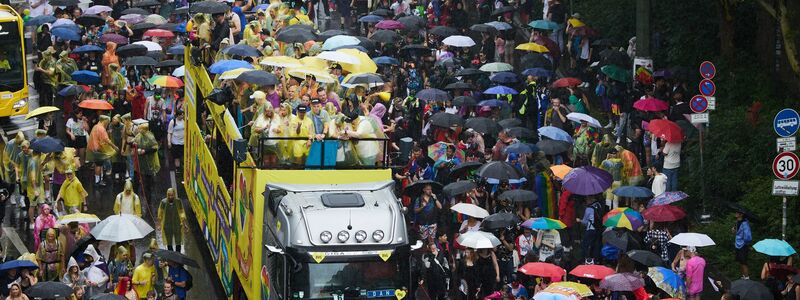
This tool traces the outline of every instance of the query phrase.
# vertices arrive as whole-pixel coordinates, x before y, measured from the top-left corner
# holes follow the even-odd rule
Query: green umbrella
[[[631,81],[631,74],[624,69],[618,66],[614,65],[606,65],[601,68],[601,71],[610,78],[614,80],[623,82],[627,82]]]

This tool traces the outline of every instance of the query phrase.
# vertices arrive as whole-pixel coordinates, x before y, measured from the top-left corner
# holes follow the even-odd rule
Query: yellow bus
[[[0,5],[0,117],[5,117],[28,114],[28,98],[29,94],[26,61],[24,35],[24,25],[21,16],[11,7],[7,5]]]

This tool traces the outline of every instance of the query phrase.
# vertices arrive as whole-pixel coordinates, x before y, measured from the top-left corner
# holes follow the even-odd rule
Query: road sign
[[[707,123],[709,123],[709,114],[707,113],[699,113],[695,114],[691,114],[690,116],[691,118],[690,122],[694,124]]]
[[[781,138],[777,138],[776,141],[778,152],[778,153],[783,152],[792,152],[796,151],[796,137],[792,136],[792,137]]]
[[[716,86],[714,82],[708,79],[703,79],[699,84],[699,89],[700,93],[704,96],[714,96],[714,95],[716,91]]]
[[[800,114],[796,111],[790,108],[786,108],[777,113],[775,117],[773,122],[774,130],[779,136],[784,137],[788,137],[793,135],[797,132],[800,127]]]
[[[706,97],[706,99],[708,103],[708,110],[715,110],[716,108],[716,98],[712,96],[713,97]]]
[[[716,73],[716,69],[714,65],[714,64],[709,61],[705,61],[700,64],[699,70],[702,77],[706,79],[712,79],[715,77]]]
[[[797,175],[800,163],[800,160],[797,155],[792,152],[782,152],[775,157],[772,168],[774,173],[777,178],[783,180],[787,180],[792,179],[796,175]]]
[[[700,95],[696,95],[691,99],[689,104],[692,111],[696,113],[701,113],[705,112],[708,108],[708,102],[706,98],[704,96]]]
[[[772,195],[777,196],[784,196],[782,197],[791,196],[798,196],[798,191],[800,188],[800,181],[796,180],[774,180],[772,188]]]

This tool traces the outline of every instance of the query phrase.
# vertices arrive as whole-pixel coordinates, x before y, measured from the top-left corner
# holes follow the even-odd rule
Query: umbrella
[[[125,66],[156,66],[158,63],[155,59],[148,56],[134,56],[126,59],[124,63]]]
[[[399,39],[401,37],[395,31],[387,30],[378,30],[369,38],[377,42],[386,43],[388,44],[393,43]]]
[[[401,54],[403,52],[408,52],[405,54],[412,55],[417,54],[424,55],[428,55],[431,53],[432,49],[423,45],[417,44],[411,44],[409,45],[403,46],[400,50]],[[420,53],[415,53],[418,52]]]
[[[73,53],[79,54],[84,53],[95,52],[99,53],[104,52],[104,49],[95,45],[86,45],[75,48],[72,52]]]
[[[43,106],[35,109],[31,111],[26,115],[25,119],[29,119],[33,117],[60,110],[58,107],[52,106]],[[76,87],[79,91],[83,89],[77,86],[73,85],[72,86],[72,87]]]
[[[137,7],[132,7],[134,8],[129,8],[122,11],[121,14],[124,15],[133,14],[144,15],[142,16],[151,14],[150,13],[150,12],[144,9]]]
[[[345,35],[338,35],[325,40],[322,46],[322,50],[328,51],[339,47],[351,45],[357,45],[361,42],[359,39],[353,36]]]
[[[664,111],[668,109],[670,105],[664,101],[654,98],[651,97],[643,99],[634,102],[634,108],[641,111],[652,112]]]
[[[446,101],[451,99],[449,94],[442,90],[434,88],[428,88],[418,91],[415,96],[419,99],[429,101]]]
[[[38,138],[33,141],[30,145],[31,149],[34,151],[42,153],[47,153],[62,152],[65,146],[61,140],[47,136],[43,138]]]
[[[494,63],[489,63],[484,65],[480,67],[479,71],[490,72],[496,72],[513,71],[513,67],[509,64],[500,62],[492,62]],[[455,75],[458,76],[458,74]]]
[[[159,68],[170,67],[178,67],[183,65],[183,62],[176,60],[163,60],[165,61],[161,61],[155,66]]]
[[[488,211],[476,205],[468,203],[458,203],[450,207],[451,211],[452,211],[469,216],[480,219],[488,217],[489,215]]]
[[[442,44],[449,45],[455,47],[466,48],[471,47],[476,45],[476,43],[470,37],[461,35],[452,35],[442,40]]]
[[[134,24],[142,23],[144,20],[144,16],[139,14],[127,14],[120,17],[119,20],[127,22],[129,24],[136,25]]]
[[[506,129],[508,128],[515,127],[519,127],[523,125],[521,120],[520,120],[516,118],[510,118],[499,121],[498,122],[498,123],[501,127]]]
[[[343,52],[331,51],[323,51],[319,55],[315,56],[321,59],[335,62],[351,64],[356,64],[360,62],[358,58]]]
[[[729,207],[731,209],[736,212],[741,213],[748,219],[752,221],[757,221],[757,216],[755,215],[747,209],[739,204],[738,203],[725,201],[725,205]]]
[[[490,25],[482,24],[478,24],[470,26],[470,30],[483,33],[496,33],[497,31],[498,30],[494,27]]]
[[[81,36],[79,33],[72,30],[68,28],[58,27],[60,28],[53,28],[51,31],[52,36],[54,36],[62,40],[79,41],[81,40]]]
[[[307,76],[314,76],[316,80],[321,83],[330,83],[336,81],[330,74],[325,71],[318,70],[309,68],[304,68],[294,68],[289,70],[288,73],[291,76],[299,78],[304,78]]]
[[[796,251],[790,244],[785,241],[776,239],[764,239],[754,244],[753,247],[757,252],[765,254],[770,256],[783,257],[790,256],[796,253]]]
[[[546,137],[551,140],[559,141],[563,141],[569,143],[573,143],[573,139],[571,135],[562,129],[557,127],[551,126],[546,126],[538,129],[539,136]]]
[[[495,28],[500,31],[508,30],[513,28],[509,23],[497,21],[491,21],[493,22],[488,22],[483,24],[489,25]]]
[[[238,76],[245,72],[249,71],[251,69],[243,68],[236,68],[238,69],[229,70],[224,72],[217,77],[218,79],[223,80],[229,80],[238,78]]]
[[[642,246],[639,240],[631,231],[623,229],[614,229],[606,231],[602,234],[604,243],[611,245],[623,251],[638,249]]]
[[[631,74],[626,70],[616,65],[610,64],[612,65],[606,65],[601,68],[601,72],[606,75],[610,78],[617,81],[624,82],[630,82],[631,78]]]
[[[116,43],[118,45],[123,45],[128,44],[128,39],[125,37],[118,34],[110,33],[105,33],[107,34],[103,34],[100,38],[99,41],[103,43],[112,42]]]
[[[360,74],[348,75],[348,78],[343,82],[349,84],[361,84],[372,85],[382,83],[385,81],[379,74],[373,73],[362,73]]]
[[[318,35],[318,40],[321,41],[325,41],[325,40],[334,36],[341,35],[350,35],[350,33],[344,30],[332,29],[333,30],[328,30],[323,32]]]
[[[260,57],[261,53],[259,50],[248,45],[242,44],[236,44],[238,45],[233,45],[225,48],[221,51],[225,54],[236,56],[247,57]]]
[[[83,223],[96,223],[101,221],[97,216],[93,214],[83,213],[75,213],[67,215],[61,216],[58,220],[58,224],[68,224],[72,222]]]
[[[388,17],[394,13],[387,9],[379,8],[381,9],[377,9],[371,12],[370,14],[379,16],[384,17]]]
[[[569,34],[577,36],[595,36],[598,34],[597,31],[587,26],[583,26],[581,27],[572,27],[568,32]]]
[[[546,53],[550,51],[546,46],[538,44],[534,42],[530,42],[528,43],[524,43],[519,45],[514,49],[519,50],[528,51],[540,53]]]
[[[615,189],[614,189],[612,193],[620,197],[635,198],[649,198],[654,196],[651,190],[647,188],[638,186],[621,186]]]
[[[316,35],[309,30],[301,27],[289,28],[288,27],[281,30],[277,33],[276,40],[287,43],[304,43],[316,39]]]
[[[151,14],[147,16],[146,16],[144,20],[144,22],[152,23],[153,24],[158,25],[162,25],[167,23],[167,21],[163,16],[156,14]]]
[[[508,95],[509,94],[514,95],[518,94],[518,92],[512,88],[500,85],[489,88],[483,92],[486,94]]]
[[[185,49],[184,45],[180,44],[178,45],[176,45],[172,46],[166,50],[167,55],[168,54],[175,55],[180,55],[184,54],[184,49]]]
[[[181,33],[185,32],[185,28],[184,26],[183,28],[181,24],[169,23],[165,23],[157,26],[156,28],[166,30],[172,32],[177,32]]]
[[[666,140],[668,142],[682,142],[684,138],[683,130],[675,123],[671,121],[667,120],[659,119],[654,120],[650,121],[648,130],[659,138]]]
[[[444,90],[469,90],[473,89],[472,85],[469,84],[465,82],[459,81],[446,85],[448,86],[445,86]]]
[[[452,27],[446,26],[437,26],[428,31],[428,32],[435,35],[446,38],[451,36],[458,35],[459,31],[456,29]]]
[[[512,213],[506,212],[500,212],[488,216],[481,221],[481,228],[485,230],[495,230],[512,227],[517,225],[520,221],[519,217]]]
[[[376,64],[381,65],[400,65],[400,61],[395,58],[386,56],[380,56],[382,57],[377,57],[373,58],[373,60]]]
[[[683,299],[686,295],[686,286],[682,277],[669,269],[658,266],[648,268],[648,272],[647,274],[653,281],[658,288],[664,291],[672,297]]]
[[[564,180],[563,179],[572,169],[572,168],[566,165],[555,165],[550,167],[550,169],[554,175],[555,176],[560,180]]]
[[[113,106],[108,102],[104,100],[92,99],[87,99],[81,101],[78,106],[81,108],[95,110],[113,110]]]
[[[342,69],[351,73],[377,72],[377,66],[368,55],[364,52],[360,51],[356,49],[341,49],[335,51],[347,54],[358,59],[359,63],[355,64],[341,63]]]
[[[478,106],[493,107],[502,107],[507,106],[510,104],[508,102],[496,99],[487,99],[489,100],[484,100],[480,102],[477,104]]]
[[[448,196],[452,197],[463,194],[473,189],[477,186],[473,181],[467,180],[461,180],[459,181],[453,182],[444,186],[443,191]]]
[[[131,26],[131,29],[135,31],[139,31],[144,30],[151,29],[156,27],[156,25],[152,23],[142,22],[144,23],[138,23]]]
[[[519,203],[526,202],[534,201],[538,199],[538,197],[536,193],[532,191],[520,189],[514,189],[501,193],[498,198],[500,200],[506,200]]]
[[[358,19],[358,22],[374,24],[384,20],[385,18],[380,16],[374,15],[366,15]]]
[[[663,70],[658,70],[653,73],[653,77],[659,77],[668,78],[672,77],[672,74],[670,70],[662,69]]]
[[[100,293],[91,297],[89,300],[127,300],[127,298],[121,295],[119,295],[111,293]]]
[[[473,68],[467,68],[459,70],[455,73],[456,78],[457,77],[468,76],[472,76],[481,75],[485,73],[484,71]]]
[[[516,74],[511,72],[498,72],[500,73],[495,73],[491,75],[489,79],[493,82],[499,83],[503,84],[514,83],[518,82],[519,80]]]
[[[567,118],[572,121],[577,122],[586,122],[591,126],[597,128],[602,128],[602,126],[598,120],[586,114],[574,112],[567,114]]]
[[[259,86],[264,86],[277,85],[279,81],[275,75],[269,72],[261,70],[252,70],[241,73],[236,79],[245,82]]]
[[[434,195],[442,191],[442,184],[431,180],[419,180],[405,187],[403,191],[403,194],[414,197],[422,193],[424,187],[429,185],[432,187]]]
[[[213,74],[220,74],[226,71],[235,69],[240,68],[253,69],[252,65],[246,61],[240,60],[220,60],[208,67],[208,71]]]
[[[262,65],[277,67],[284,68],[294,68],[303,66],[303,64],[298,60],[294,58],[286,56],[270,56],[262,59],[260,63]]]
[[[481,231],[471,231],[460,235],[457,239],[457,242],[462,246],[474,249],[491,249],[497,246],[501,243],[497,237],[490,233]]]
[[[91,85],[100,83],[100,75],[95,72],[90,71],[86,70],[79,70],[81,71],[76,71],[71,74],[72,79],[79,83],[87,84]]]
[[[464,125],[464,121],[461,117],[457,115],[444,112],[438,112],[430,117],[430,124],[436,126],[447,128],[454,127],[460,127]]]
[[[563,289],[567,289],[576,291],[581,297],[588,297],[593,296],[593,292],[592,292],[590,287],[582,283],[566,281],[556,282],[550,284],[545,290],[556,288]]]
[[[540,53],[528,53],[523,56],[520,60],[520,64],[521,68],[525,69],[536,68],[541,68],[549,70],[552,70],[553,66],[552,62],[546,57]]]
[[[536,146],[547,155],[554,155],[568,151],[573,145],[569,142],[562,141],[556,140],[544,139],[537,142]]]
[[[178,77],[183,77],[185,74],[185,66],[181,66],[181,67],[176,68],[172,73],[173,76]]]
[[[396,19],[398,21],[407,27],[405,28],[409,31],[426,26],[426,20],[421,17],[414,15],[407,15],[409,16],[404,16]]]
[[[683,200],[689,197],[686,193],[679,191],[674,191],[670,192],[666,192],[656,196],[649,201],[647,207],[651,207],[661,205],[665,205]]]
[[[578,300],[582,298],[578,292],[572,289],[553,287],[555,288],[545,288],[534,295],[529,299],[536,300]],[[499,292],[495,292],[495,293],[499,295]]]
[[[404,29],[405,25],[400,22],[396,20],[380,20],[375,26],[375,28],[380,29],[390,29],[388,30]]]
[[[156,75],[149,79],[148,82],[153,85],[166,88],[179,88],[184,85],[182,81],[178,78],[172,76],[162,75]]]
[[[649,267],[662,266],[664,263],[660,256],[652,252],[644,250],[631,250],[627,252],[627,256],[633,260],[642,264]]]
[[[715,242],[708,236],[704,234],[698,233],[690,233],[681,233],[673,237],[669,242],[675,244],[682,246],[702,247],[715,245]]]
[[[450,173],[450,177],[455,178],[460,178],[464,175],[468,174],[475,170],[476,170],[482,166],[482,163],[474,161],[470,161],[472,162],[465,162],[453,168]]]
[[[91,14],[84,14],[76,19],[76,23],[87,27],[92,25],[97,26],[101,26],[106,23],[105,19],[99,16]]]
[[[532,276],[546,277],[550,278],[555,277],[562,277],[566,274],[566,270],[560,267],[550,263],[538,262],[531,262],[527,263],[518,269],[518,271],[524,274]]]
[[[151,51],[162,51],[162,48],[160,44],[150,41],[138,41],[131,44],[142,45],[146,47],[148,52]]]
[[[25,26],[32,26],[37,27],[44,24],[48,23],[52,23],[56,21],[57,20],[54,16],[50,15],[41,15],[43,16],[39,16],[32,18],[25,22]]]
[[[66,298],[73,294],[73,290],[70,286],[60,282],[48,281],[41,281],[27,289],[25,293],[28,297],[44,299]],[[51,5],[52,3],[55,1],[51,1]]]
[[[167,30],[161,29],[151,29],[144,32],[143,36],[158,37],[170,38],[175,36],[173,32]],[[244,45],[234,45],[237,46],[246,46]]]
[[[475,117],[466,120],[464,127],[471,128],[476,131],[483,134],[494,134],[498,133],[500,129],[496,122],[491,119],[484,117]]]
[[[510,127],[512,128],[507,128],[506,130],[510,136],[521,139],[533,139],[534,137],[533,133],[530,129],[523,127]]]
[[[507,153],[528,154],[536,153],[540,150],[535,146],[536,145],[524,143],[519,142],[509,145],[503,150]]]
[[[582,278],[597,279],[602,279],[606,277],[615,273],[614,269],[601,265],[579,265],[569,272],[570,276],[571,275]]]
[[[560,88],[580,85],[582,82],[580,79],[572,77],[566,77],[557,80],[553,82],[552,87],[556,88]]]
[[[117,242],[140,239],[145,237],[154,230],[149,224],[142,219],[136,216],[128,214],[121,214],[117,215],[112,215],[99,223],[91,230],[91,234],[98,240]]]
[[[546,30],[553,30],[558,29],[559,25],[556,23],[551,21],[545,20],[536,20],[529,23],[528,24],[529,26],[535,29]]]
[[[635,230],[639,228],[644,225],[644,220],[641,214],[637,211],[627,207],[619,207],[613,209],[606,214],[603,218],[603,225],[607,227],[626,228],[630,230]]]
[[[458,96],[460,97],[455,97],[452,102],[453,105],[461,107],[462,106],[473,106],[477,105],[477,101],[473,97],[467,96]]]
[[[199,268],[199,264],[193,259],[179,252],[166,250],[160,250],[154,251],[154,255],[164,260],[176,263],[181,265],[185,265]]]
[[[160,5],[160,4],[158,1],[154,0],[142,0],[137,2],[132,6],[139,7],[146,7]]]
[[[189,10],[191,14],[198,13],[215,14],[220,13],[224,13],[228,11],[229,7],[224,3],[211,0],[204,1],[191,3]]]
[[[523,177],[523,174],[513,166],[506,162],[502,161],[493,161],[486,163],[477,169],[477,175],[485,179],[489,178],[499,180],[506,180],[519,179]]]
[[[635,290],[644,286],[644,280],[640,277],[632,273],[616,273],[618,274],[613,274],[606,277],[600,282],[600,287],[606,289],[613,291],[631,291]]]
[[[491,16],[493,16],[493,17],[502,15],[506,13],[514,12],[516,9],[512,6],[503,6],[499,8],[498,8],[492,12]]]
[[[75,6],[79,4],[80,3],[79,0],[50,0],[49,3],[49,5],[54,6]]]
[[[543,35],[536,35],[538,36],[534,36],[533,41],[537,44],[545,46],[549,52],[550,57],[560,57],[561,51],[561,49],[557,43],[551,39]]]
[[[610,187],[613,181],[611,174],[604,170],[590,166],[585,166],[583,167],[575,168],[566,175],[562,182],[563,187],[574,194],[581,195],[593,195],[602,193],[609,187]]]
[[[538,230],[563,229],[567,226],[560,220],[543,217],[539,217],[537,218],[532,218],[524,222],[519,226],[523,227]]]
[[[15,269],[25,269],[34,270],[39,268],[37,264],[31,261],[27,260],[10,260],[0,264],[0,272],[4,272],[8,270]]]
[[[121,57],[144,56],[148,53],[148,49],[145,45],[137,44],[131,44],[129,45],[125,45],[116,49],[115,51],[117,55]]]
[[[774,299],[774,297],[770,290],[764,285],[761,283],[747,279],[740,279],[732,282],[729,291],[731,294],[738,295],[741,299],[754,300],[770,300]]]
[[[647,220],[655,222],[671,222],[676,221],[682,219],[686,217],[686,212],[679,207],[670,205],[662,205],[658,206],[654,206],[646,209],[643,213],[643,215]]]

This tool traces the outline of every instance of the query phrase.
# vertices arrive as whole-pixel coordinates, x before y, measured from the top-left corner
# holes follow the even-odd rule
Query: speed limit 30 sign
[[[797,155],[792,152],[782,152],[775,157],[772,168],[774,173],[777,178],[784,180],[788,180],[792,178],[797,175],[800,164],[800,160]]]

